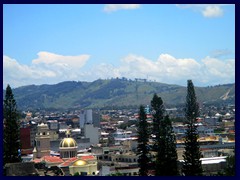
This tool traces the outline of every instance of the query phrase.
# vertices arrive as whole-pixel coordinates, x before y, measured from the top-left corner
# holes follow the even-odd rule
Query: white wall
[[[84,127],[84,135],[85,137],[90,139],[90,143],[93,144],[98,144],[99,142],[100,132],[98,128],[93,126],[93,124],[85,124]]]

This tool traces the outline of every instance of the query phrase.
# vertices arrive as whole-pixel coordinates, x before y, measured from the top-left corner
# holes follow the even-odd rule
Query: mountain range
[[[60,109],[64,110],[71,109],[91,108],[118,107],[127,107],[132,106],[136,107],[142,104],[149,105],[154,93],[157,93],[163,100],[165,105],[170,107],[183,104],[185,101],[187,90],[185,86],[167,84],[156,82],[150,82],[144,79],[128,80],[124,78],[118,78],[105,80],[99,79],[92,82],[85,82],[67,81],[52,85],[31,85],[19,87],[13,89],[14,96],[17,102],[18,109],[22,110],[41,109]],[[199,103],[235,103],[235,83],[231,84],[203,87],[195,87],[196,95]],[[5,95],[5,89],[3,92],[3,99]]]

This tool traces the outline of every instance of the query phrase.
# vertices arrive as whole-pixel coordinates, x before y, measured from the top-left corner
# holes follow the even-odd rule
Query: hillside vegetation
[[[142,104],[148,105],[152,99],[154,92],[161,96],[165,104],[169,106],[173,106],[185,103],[186,91],[186,87],[176,85],[172,85],[155,82],[141,82],[122,79],[100,80],[100,79],[93,82],[81,82],[71,81],[63,82],[53,85],[32,85],[20,87],[13,90],[14,95],[19,109],[23,110],[30,109],[63,109],[86,108],[102,108],[108,106],[114,106],[118,107],[127,106],[138,106]],[[224,102],[231,103],[235,103],[235,84],[228,84],[224,85],[220,85],[211,87],[196,87],[196,92],[199,103],[219,103]],[[5,91],[3,91],[3,96],[5,95]]]

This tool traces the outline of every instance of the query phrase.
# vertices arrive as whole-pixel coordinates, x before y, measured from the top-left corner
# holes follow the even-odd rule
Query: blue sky
[[[115,77],[126,77],[130,79],[139,78],[147,78],[155,81],[172,84],[186,85],[187,79],[192,79],[196,86],[207,86],[235,82],[235,5],[210,4],[206,5],[161,4],[157,5],[141,4],[128,4],[66,5],[44,5],[4,4],[3,9],[3,87],[9,84],[13,87],[32,84],[53,84],[67,80],[84,81],[93,81],[100,78],[105,79]]]

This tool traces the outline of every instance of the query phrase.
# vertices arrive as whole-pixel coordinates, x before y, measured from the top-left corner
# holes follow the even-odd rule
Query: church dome
[[[76,141],[72,138],[68,137],[69,138],[64,138],[60,143],[59,147],[62,148],[76,148],[77,146],[77,145]]]
[[[87,162],[83,160],[76,160],[78,161],[74,162],[73,166],[82,166],[87,164]]]

